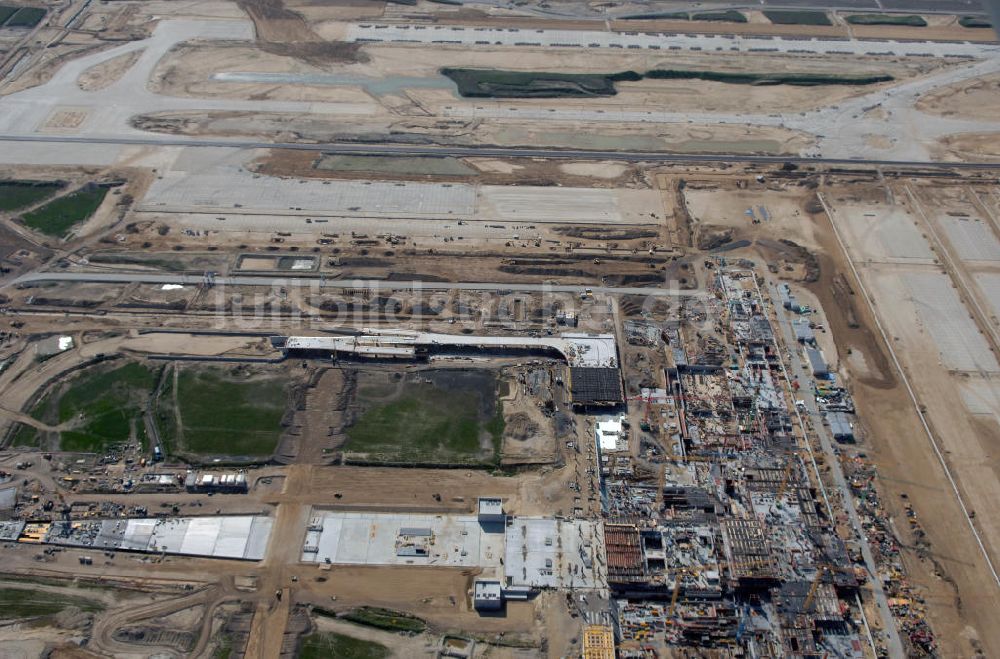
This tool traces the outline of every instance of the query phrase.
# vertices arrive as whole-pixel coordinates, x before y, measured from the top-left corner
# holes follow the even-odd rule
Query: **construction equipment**
[[[776,500],[781,500],[785,493],[789,482],[793,466],[793,462],[789,460],[786,465],[780,485],[776,495]]]
[[[826,565],[819,568],[805,600],[803,604],[802,611],[804,612],[808,612],[824,575],[829,569]]]
[[[666,618],[672,618],[674,614],[680,591],[680,571],[675,576],[673,590],[670,607]]]
[[[662,511],[663,505],[663,495],[666,482],[666,463],[660,465],[657,482],[656,497],[656,502],[655,509],[658,515]]]

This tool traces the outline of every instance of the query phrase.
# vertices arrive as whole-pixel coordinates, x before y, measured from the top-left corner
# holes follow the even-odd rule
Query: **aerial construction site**
[[[0,657],[405,657],[647,659],[663,657],[1000,657],[1000,527],[997,446],[1000,437],[1000,18],[977,0],[852,0],[834,11],[817,2],[486,0],[1,0],[0,5]]]

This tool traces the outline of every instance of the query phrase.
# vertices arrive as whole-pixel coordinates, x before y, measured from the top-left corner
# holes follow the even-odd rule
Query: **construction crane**
[[[674,584],[670,607],[667,616],[668,618],[672,618],[674,614],[680,591],[680,570],[675,575]]]
[[[667,618],[669,619],[673,617],[676,609],[677,602],[679,597],[681,581],[681,575],[686,573],[697,574],[699,569],[693,568],[680,568],[676,570],[675,574],[673,590],[670,607],[668,611]]]
[[[739,643],[745,631],[747,621],[751,614],[750,604],[745,604],[743,614],[740,619],[734,640]]]
[[[666,482],[666,463],[660,465],[657,482],[656,497],[656,505],[655,509],[658,515],[662,511],[664,490]]]
[[[803,605],[802,610],[804,612],[808,612],[824,575],[830,568],[827,566],[821,566],[817,572]]]
[[[784,495],[788,484],[789,483],[793,466],[793,462],[789,460],[786,465],[780,485],[776,495],[776,500],[780,501]]]

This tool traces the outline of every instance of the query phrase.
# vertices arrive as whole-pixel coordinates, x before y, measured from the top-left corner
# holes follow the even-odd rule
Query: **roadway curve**
[[[923,160],[889,160],[733,154],[695,154],[649,151],[636,151],[478,146],[435,146],[384,144],[273,142],[233,139],[207,139],[172,136],[131,137],[99,136],[15,135],[0,135],[0,142],[23,142],[69,144],[100,144],[134,146],[171,146],[255,149],[282,149],[354,155],[531,158],[586,160],[612,160],[655,163],[725,163],[782,164],[787,162],[828,166],[861,166],[895,169],[987,170],[1000,169],[1000,162],[939,162]]]

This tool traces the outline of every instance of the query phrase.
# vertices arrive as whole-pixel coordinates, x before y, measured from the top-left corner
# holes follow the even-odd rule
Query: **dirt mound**
[[[536,435],[540,430],[539,425],[535,422],[525,413],[521,412],[515,414],[506,420],[505,433],[505,437],[519,441],[525,441]]]
[[[697,245],[698,249],[707,251],[715,249],[732,241],[734,233],[733,228],[709,224],[704,224],[698,227],[697,234]]]

